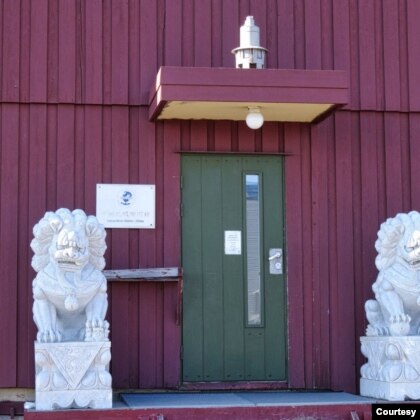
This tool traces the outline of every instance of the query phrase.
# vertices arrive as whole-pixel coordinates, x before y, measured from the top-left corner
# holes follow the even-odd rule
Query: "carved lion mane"
[[[407,214],[397,214],[394,218],[390,218],[381,225],[375,247],[378,252],[375,262],[379,272],[378,276],[372,287],[376,300],[368,300],[365,305],[366,315],[369,322],[366,334],[371,336],[378,335],[391,335],[395,336],[408,335],[418,335],[420,326],[420,213],[413,211]]]
[[[107,307],[106,280],[101,271],[105,265],[104,255],[106,248],[105,239],[106,233],[104,228],[94,216],[88,216],[81,210],[60,209],[55,212],[47,212],[41,220],[35,225],[33,230],[34,238],[31,243],[31,247],[34,252],[32,266],[38,274],[33,282],[34,303],[33,308],[34,320],[38,328],[37,340],[41,342],[71,341],[99,341],[107,339],[109,326],[105,318]]]

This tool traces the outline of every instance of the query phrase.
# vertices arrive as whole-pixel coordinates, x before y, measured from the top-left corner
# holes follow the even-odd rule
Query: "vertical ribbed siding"
[[[95,184],[101,182],[157,184],[157,229],[108,232],[107,268],[179,266],[179,150],[230,152],[290,152],[286,160],[286,222],[288,251],[289,351],[290,386],[356,391],[361,360],[358,338],[364,331],[363,305],[376,274],[374,243],[379,225],[388,216],[420,207],[419,170],[414,159],[420,154],[419,28],[420,5],[414,0],[71,0],[0,0],[0,231],[2,279],[0,330],[0,371],[0,387],[33,387],[33,335],[31,283],[34,274],[30,266],[31,227],[45,212],[62,206],[83,208],[90,213],[95,213]],[[244,124],[225,121],[164,122],[152,123],[147,120],[148,93],[160,65],[234,67],[234,58],[230,51],[239,44],[239,28],[247,14],[253,14],[261,30],[261,43],[269,49],[268,68],[305,68],[349,70],[351,85],[351,104],[317,126],[266,123],[259,132],[249,131]],[[175,324],[177,291],[174,285],[111,284],[110,315],[113,334],[113,374],[115,387],[171,387],[179,383],[179,328]]]
[[[0,362],[0,383],[2,387],[33,386],[33,344],[35,329],[32,320],[32,302],[31,281],[35,274],[30,266],[31,252],[29,248],[32,228],[47,210],[53,210],[60,207],[83,208],[90,214],[94,214],[96,184],[103,182],[126,183],[156,183],[158,188],[157,230],[153,231],[139,230],[108,230],[107,268],[152,267],[178,265],[179,251],[178,179],[177,156],[173,154],[174,127],[164,130],[171,140],[160,139],[161,149],[155,150],[154,125],[147,121],[145,112],[125,106],[43,105],[39,104],[0,104],[1,126],[0,239],[4,245],[0,249],[0,258],[3,269],[1,302],[2,310],[0,352],[5,355]],[[178,380],[179,362],[173,356],[179,352],[179,328],[174,324],[177,307],[177,289],[171,284],[121,284],[110,284],[109,311],[112,328],[113,350],[113,377],[117,387],[155,387],[174,386]],[[155,160],[165,162],[157,171],[153,164]],[[148,140],[143,136],[149,132]]]
[[[261,43],[269,48],[267,68],[339,69],[350,71],[352,99],[347,108],[353,110],[420,111],[418,65],[420,58],[420,48],[416,41],[420,34],[416,23],[420,8],[416,0],[271,0],[223,2],[219,0],[180,0],[176,2],[161,0],[76,0],[61,2],[54,0],[38,0],[35,5],[29,0],[1,0],[1,87],[0,98],[2,102],[73,103],[147,105],[149,88],[160,65],[219,67],[234,67],[234,58],[230,51],[239,44],[239,28],[247,14],[253,14],[261,30]]]

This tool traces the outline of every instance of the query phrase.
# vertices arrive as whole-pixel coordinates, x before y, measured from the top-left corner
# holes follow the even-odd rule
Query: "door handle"
[[[275,254],[271,255],[268,259],[270,261],[272,261],[276,259],[281,257],[281,254],[278,250]]]
[[[270,274],[275,275],[279,275],[283,274],[283,263],[282,259],[283,255],[283,252],[281,248],[270,248],[269,251],[269,255],[268,259],[269,263],[269,270]]]

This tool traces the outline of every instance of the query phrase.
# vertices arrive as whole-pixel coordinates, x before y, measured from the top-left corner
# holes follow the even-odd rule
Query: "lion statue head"
[[[31,243],[31,247],[34,253],[32,261],[32,266],[37,273],[45,268],[47,264],[53,261],[65,271],[75,271],[80,270],[89,262],[100,271],[105,267],[104,254],[106,250],[106,245],[105,241],[106,233],[104,227],[100,224],[95,216],[87,216],[84,211],[79,209],[72,211],[63,208],[53,212],[47,212],[41,220],[34,226],[33,230],[34,238]]]
[[[411,268],[416,270],[420,269],[420,213],[413,211],[407,214],[401,213],[383,223],[378,233],[378,238],[375,244],[375,249],[379,252],[375,262],[379,271],[383,270],[395,264],[398,259],[401,264],[406,264]]]

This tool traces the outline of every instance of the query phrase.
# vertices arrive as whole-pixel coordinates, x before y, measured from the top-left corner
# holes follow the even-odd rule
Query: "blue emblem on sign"
[[[129,191],[124,191],[121,197],[121,199],[120,203],[123,205],[127,206],[131,204],[133,198],[133,194]]]

